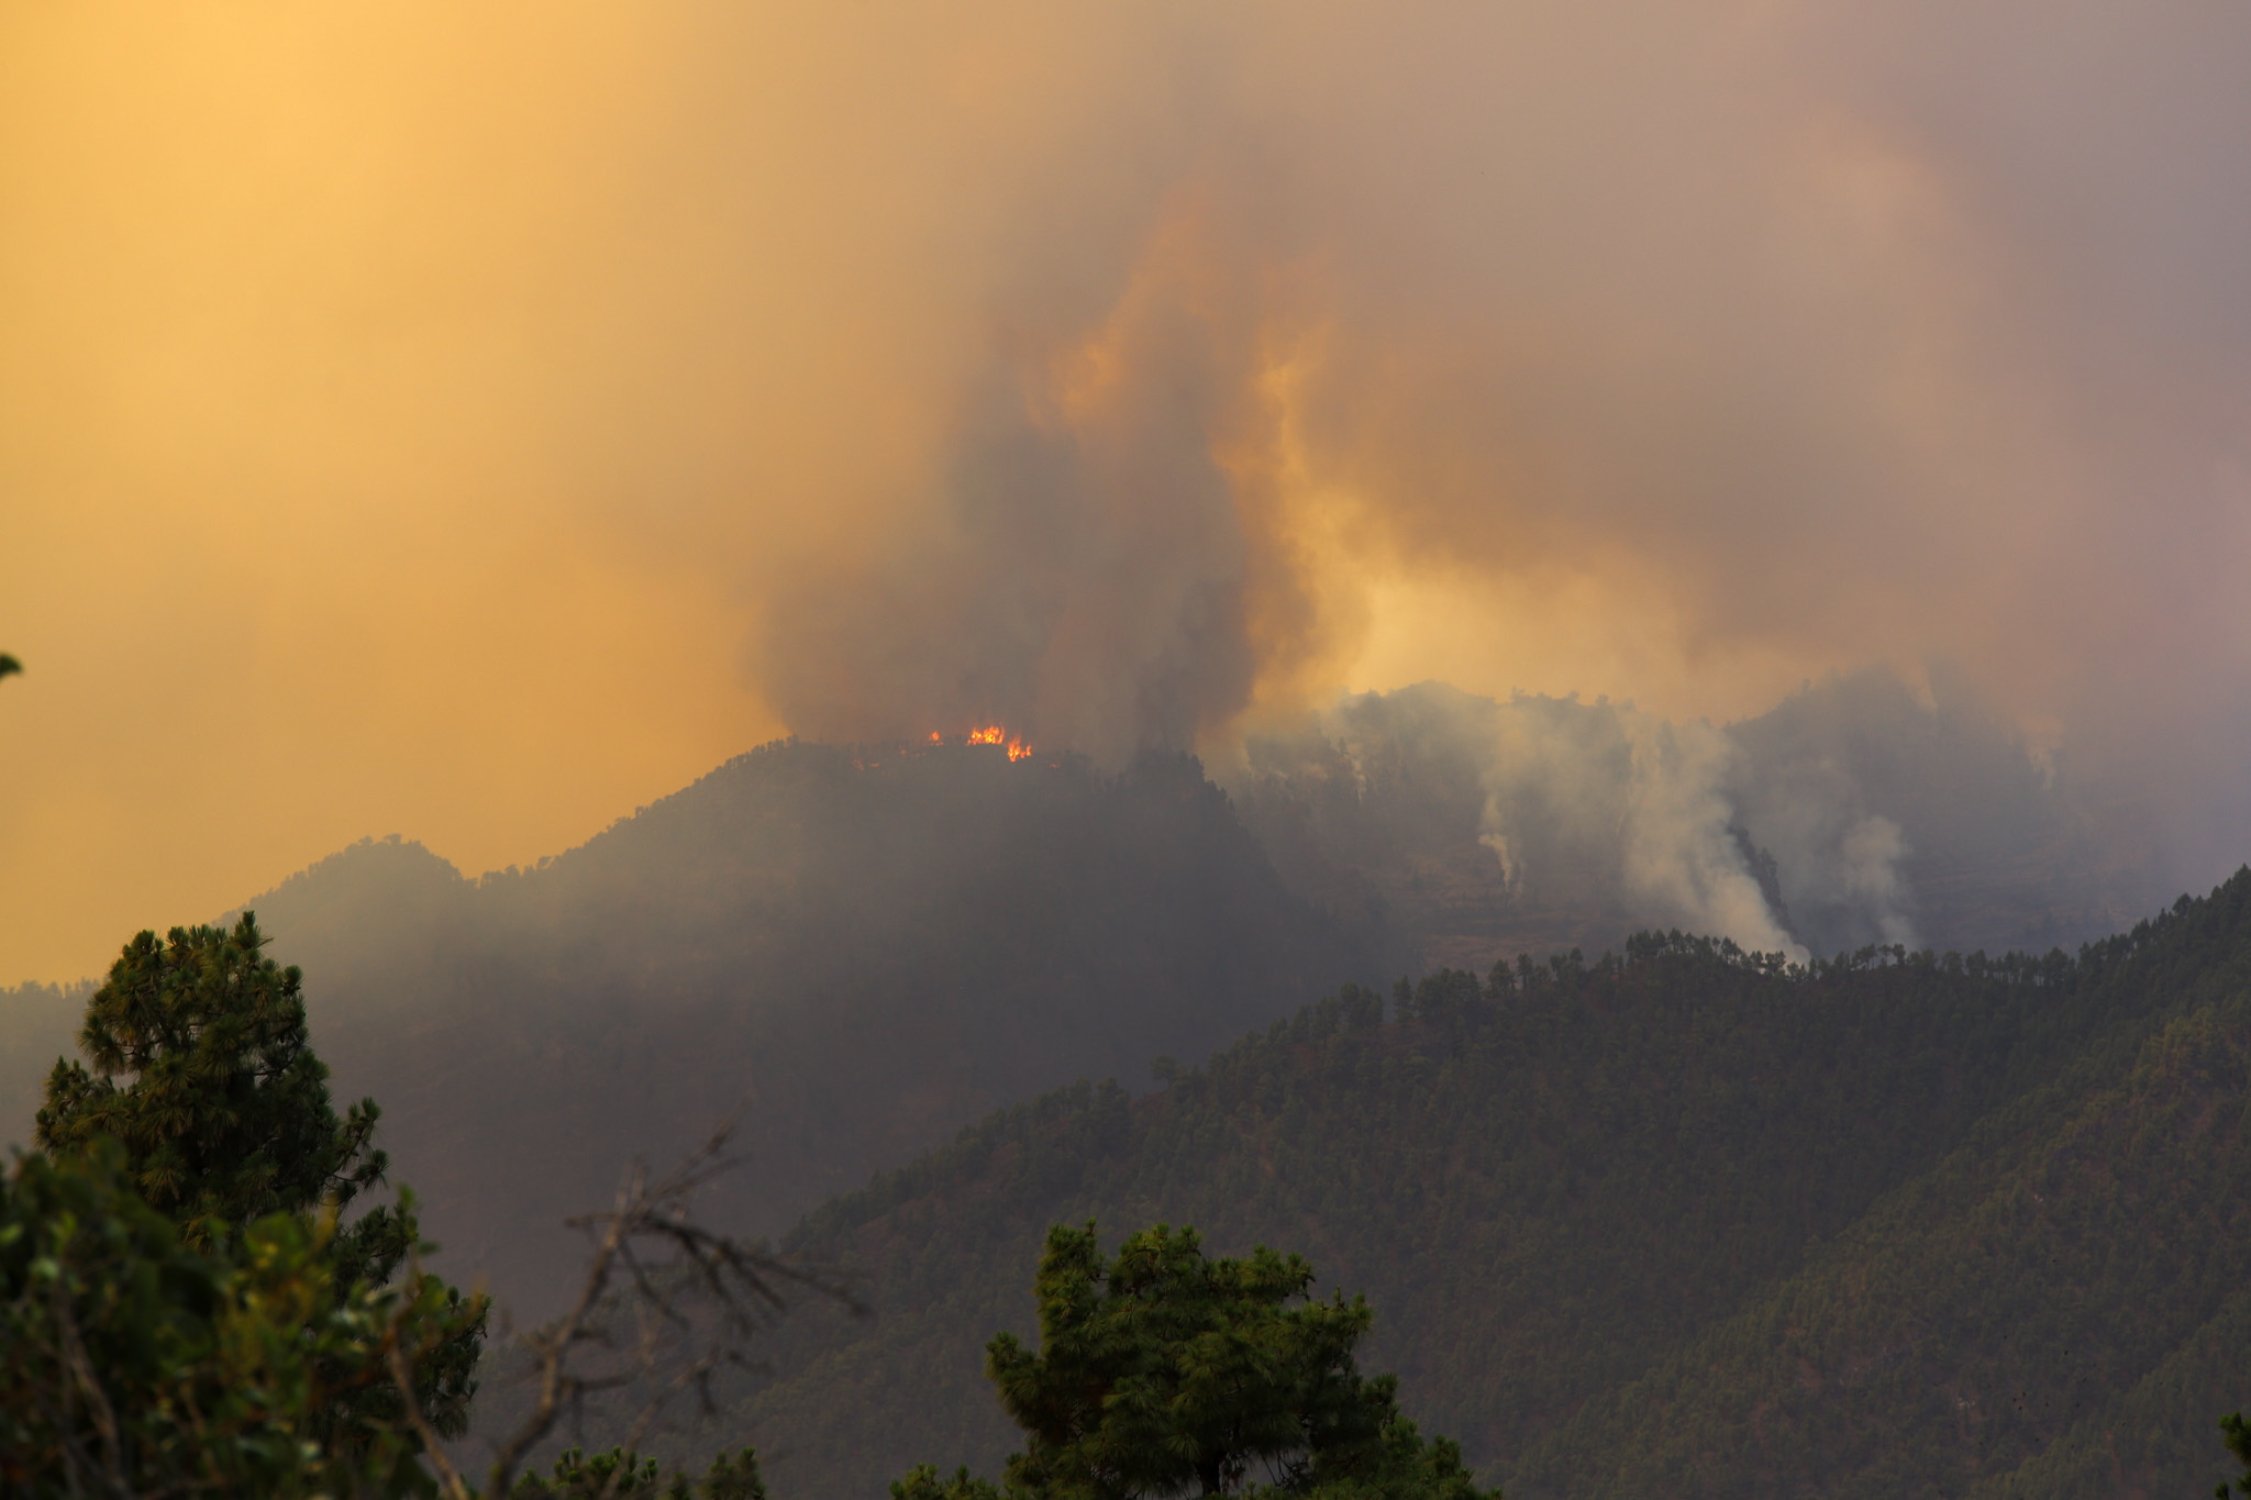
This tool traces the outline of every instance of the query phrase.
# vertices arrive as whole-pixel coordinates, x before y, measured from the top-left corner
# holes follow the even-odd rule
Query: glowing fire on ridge
[[[1004,747],[1010,762],[1023,760],[1034,754],[1034,747],[1021,739],[1011,735],[1001,725],[985,725],[970,728],[963,742],[967,745]],[[940,731],[932,731],[927,738],[931,745],[942,745],[947,741]]]

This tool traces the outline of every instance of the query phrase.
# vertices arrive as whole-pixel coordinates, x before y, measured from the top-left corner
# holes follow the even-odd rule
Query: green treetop
[[[237,1227],[274,1212],[299,1212],[329,1203],[340,1210],[384,1174],[387,1159],[371,1145],[378,1107],[364,1099],[339,1118],[331,1106],[327,1068],[309,1047],[300,972],[267,959],[254,914],[246,913],[230,932],[213,927],[174,928],[164,941],[145,931],[129,942],[89,1004],[79,1039],[86,1062],[57,1060],[37,1122],[38,1145],[62,1155],[106,1136],[121,1143],[135,1184],[150,1206],[183,1225],[192,1243],[206,1241],[211,1221]]]
[[[1177,1495],[1319,1496],[1334,1500],[1484,1500],[1450,1441],[1423,1438],[1397,1408],[1393,1378],[1359,1374],[1353,1351],[1372,1320],[1364,1300],[1311,1298],[1312,1269],[1303,1259],[1260,1248],[1244,1259],[1207,1259],[1193,1230],[1156,1227],[1133,1236],[1106,1262],[1092,1227],[1051,1229],[1036,1283],[1042,1348],[1036,1352],[1004,1333],[988,1346],[988,1370],[1011,1417],[1026,1431],[1027,1447],[1008,1461],[1004,1493],[1047,1500],[1128,1500]],[[963,1472],[946,1481],[926,1466],[892,1487],[896,1500],[994,1500],[1004,1492]]]
[[[36,1124],[37,1144],[63,1161],[81,1157],[104,1141],[114,1142],[120,1170],[149,1208],[176,1224],[186,1247],[212,1253],[274,1215],[325,1220],[317,1241],[332,1299],[342,1306],[361,1289],[387,1285],[417,1242],[417,1225],[405,1206],[380,1205],[339,1228],[340,1212],[381,1179],[388,1162],[372,1143],[379,1110],[365,1099],[338,1116],[330,1102],[327,1067],[309,1047],[300,972],[267,959],[254,915],[246,913],[230,932],[210,926],[173,930],[163,942],[147,931],[129,942],[89,1004],[79,1041],[86,1062],[57,1061]],[[450,1334],[413,1360],[413,1384],[422,1414],[442,1435],[464,1428],[485,1317],[481,1301],[463,1299],[435,1277],[416,1274],[404,1293],[417,1303],[434,1297],[450,1309]],[[316,1427],[380,1415],[396,1403],[396,1393],[384,1385],[335,1387],[354,1409],[311,1412]]]
[[[719,1453],[699,1480],[677,1471],[665,1475],[655,1459],[644,1458],[631,1449],[617,1448],[589,1457],[576,1447],[563,1452],[548,1476],[526,1474],[507,1491],[507,1500],[768,1500],[753,1449]]]
[[[2235,1482],[2234,1493],[2244,1496],[2251,1496],[2251,1425],[2240,1411],[2223,1418],[2220,1423],[2227,1448],[2236,1461],[2245,1465],[2245,1471]],[[2213,1492],[2215,1500],[2228,1500],[2231,1493],[2229,1484],[2224,1480]]]

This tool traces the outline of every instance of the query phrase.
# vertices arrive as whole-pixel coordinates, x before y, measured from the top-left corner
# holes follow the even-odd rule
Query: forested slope
[[[2143,1018],[2098,1038],[2060,1077],[1986,1119],[1939,1167],[1904,1186],[1755,1307],[1684,1346],[1642,1381],[1591,1407],[1532,1460],[1551,1483],[1593,1474],[1613,1493],[1801,1494],[1807,1474],[1829,1475],[1828,1493],[1871,1496],[1965,1491],[2030,1495],[2201,1492],[2215,1398],[2239,1404],[2251,1391],[2239,1357],[2251,1247],[2251,1126],[2251,955],[2238,926],[2247,882],[2241,877],[2205,906],[2186,908],[2148,952],[2082,976],[2082,989],[2102,1014]]]
[[[1080,1087],[992,1118],[949,1148],[813,1214],[790,1240],[797,1251],[866,1268],[878,1317],[854,1326],[813,1313],[787,1321],[767,1351],[774,1374],[728,1421],[763,1444],[778,1486],[811,1498],[868,1493],[913,1461],[991,1465],[1009,1439],[978,1371],[985,1338],[1033,1322],[1026,1287],[1047,1224],[1096,1217],[1112,1234],[1155,1221],[1197,1224],[1223,1250],[1263,1242],[1305,1252],[1335,1285],[1367,1293],[1378,1314],[1370,1362],[1402,1375],[1402,1402],[1518,1496],[2203,1493],[2219,1472],[2215,1417],[2251,1396],[2239,1359],[2251,1270],[2244,1101],[2251,1056],[2251,874],[2075,958],[1937,959],[1872,951],[1796,974],[1698,939],[1641,938],[1618,960],[1525,966],[1484,981],[1444,973],[1389,1001],[1352,989],[1279,1023],[1139,1101],[1112,1087]]]

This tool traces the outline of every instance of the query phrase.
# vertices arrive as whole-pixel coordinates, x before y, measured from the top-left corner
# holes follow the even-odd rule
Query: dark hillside
[[[457,1279],[487,1271],[518,1307],[537,1303],[579,1256],[560,1219],[607,1201],[628,1158],[674,1159],[738,1109],[754,1174],[710,1210],[735,1224],[780,1229],[818,1199],[939,1140],[994,1106],[1087,1072],[1142,1074],[1158,1052],[1197,1058],[1345,975],[1375,969],[1375,946],[1284,892],[1265,856],[1190,759],[1153,760],[1115,777],[1066,756],[1011,761],[999,746],[875,751],[787,744],[746,755],[562,857],[470,882],[414,844],[368,843],[340,853],[252,904],[283,960],[304,966],[315,1041],[345,1095],[378,1099],[395,1179],[414,1186]],[[11,1068],[37,1087],[53,1054]],[[28,1133],[28,1098],[7,1131]]]
[[[792,1237],[798,1249],[869,1268],[880,1314],[869,1326],[804,1316],[767,1349],[777,1375],[729,1424],[771,1445],[777,1482],[811,1498],[871,1493],[913,1461],[991,1465],[1009,1440],[978,1369],[990,1333],[1032,1326],[1027,1281],[1046,1224],[1095,1217],[1116,1234],[1149,1222],[1193,1223],[1226,1250],[1263,1242],[1305,1252],[1335,1285],[1366,1292],[1378,1314],[1370,1362],[1400,1372],[1404,1405],[1522,1499],[1566,1495],[1965,1493],[2043,1458],[2070,1493],[2113,1493],[2108,1465],[2120,1451],[2164,1493],[2207,1489],[2216,1414],[2249,1396],[2224,1355],[2251,1260],[2241,1189],[2251,894],[2251,875],[2075,959],[1905,959],[1873,950],[1808,973],[1779,973],[1703,940],[1642,938],[1615,962],[1527,966],[1494,984],[1443,974],[1388,1002],[1354,989],[1274,1026],[1139,1102],[1111,1088],[1079,1088],[993,1118],[941,1152],[817,1212]],[[2148,1420],[2200,1403],[2195,1419],[2152,1438]],[[2122,1448],[2107,1437],[2129,1411],[2145,1418]]]

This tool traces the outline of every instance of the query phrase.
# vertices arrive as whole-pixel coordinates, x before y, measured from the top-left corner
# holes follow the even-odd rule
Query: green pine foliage
[[[678,1471],[664,1471],[658,1460],[621,1447],[589,1456],[576,1447],[563,1452],[546,1475],[525,1474],[508,1491],[513,1500],[768,1500],[753,1448],[718,1454],[698,1480]]]
[[[465,1430],[485,1320],[485,1305],[406,1262],[421,1248],[410,1199],[371,1207],[347,1224],[342,1213],[380,1181],[387,1163],[372,1141],[378,1111],[370,1100],[335,1113],[323,1064],[309,1046],[300,974],[268,959],[254,916],[230,930],[205,927],[135,937],[86,1004],[79,1062],[57,1061],[37,1123],[41,1153],[21,1158],[9,1187],[4,1337],[12,1428],[0,1446],[31,1491],[353,1493],[420,1493],[424,1429],[449,1437]]]
[[[2242,1495],[2251,1495],[2251,1427],[2239,1411],[2222,1419],[2221,1427],[2227,1448],[2237,1461],[2246,1466],[2246,1472],[2236,1480],[2235,1492]],[[2215,1500],[2226,1500],[2230,1492],[2227,1484],[2223,1482],[2214,1490]]]
[[[27,1155],[0,1184],[0,1493],[15,1495],[427,1495],[434,1489],[417,1459],[423,1448],[394,1398],[393,1351],[414,1368],[459,1339],[473,1315],[433,1278],[392,1285],[337,1282],[333,1217],[273,1213],[216,1242],[192,1244],[139,1194],[120,1147],[107,1141],[67,1158]]]
[[[1007,1461],[1002,1493],[1029,1500],[1123,1500],[1176,1494],[1482,1500],[1450,1441],[1425,1441],[1397,1409],[1395,1380],[1359,1374],[1354,1350],[1372,1322],[1364,1299],[1312,1298],[1313,1269],[1303,1259],[1260,1248],[1240,1259],[1207,1258],[1194,1231],[1159,1226],[1128,1237],[1113,1258],[1103,1256],[1091,1225],[1051,1229],[1035,1283],[1040,1329],[1037,1351],[1004,1332],[987,1345],[987,1370],[1007,1413],[1024,1433],[1024,1447]],[[924,1465],[892,1487],[897,1500],[993,1492],[961,1471],[948,1481]]]
[[[1012,1276],[1054,1221],[1194,1222],[1217,1247],[1290,1244],[1385,1311],[1367,1346],[1421,1419],[1458,1438],[1478,1475],[1515,1495],[2100,1494],[2210,1491],[2215,1417],[2251,1396],[2232,1360],[2251,1260],[2242,1121],[2251,1059],[2251,873],[2124,936],[2073,955],[1936,957],[1874,947],[1804,968],[1680,934],[1644,935],[1615,957],[1522,962],[1484,978],[1444,972],[1385,996],[1347,988],[1136,1101],[1114,1086],[1080,1086],[992,1117],[951,1146],[811,1215],[785,1248],[869,1271],[872,1323],[794,1319],[769,1350],[775,1374],[736,1414],[743,1430],[792,1434],[768,1465],[776,1484],[808,1500],[862,1493],[917,1462],[993,1472],[1011,1439],[968,1354],[985,1332],[1025,1319]]]
[[[300,972],[268,959],[254,913],[245,913],[230,932],[212,927],[174,928],[165,940],[145,931],[129,942],[88,1004],[78,1041],[86,1062],[57,1060],[36,1125],[37,1144],[63,1154],[107,1136],[123,1146],[138,1189],[153,1208],[184,1224],[191,1239],[208,1233],[207,1225],[239,1225],[273,1212],[297,1211],[329,1200],[341,1209],[383,1175],[388,1159],[371,1145],[379,1110],[364,1099],[339,1118],[331,1106],[327,1068],[309,1046]]]

